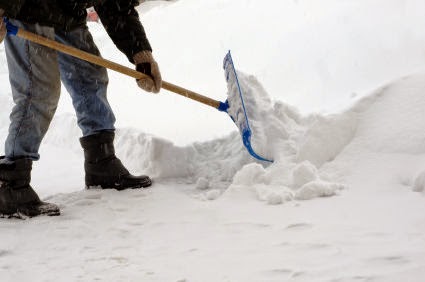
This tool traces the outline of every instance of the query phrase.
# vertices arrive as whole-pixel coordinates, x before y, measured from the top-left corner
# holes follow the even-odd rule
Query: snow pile
[[[384,188],[394,182],[403,187],[407,187],[419,192],[423,191],[424,183],[423,175],[425,156],[425,114],[424,110],[425,106],[424,92],[425,86],[425,72],[404,77],[386,85],[380,88],[370,95],[361,100],[347,112],[353,119],[357,118],[355,135],[333,161],[323,166],[323,171],[339,171],[340,175],[350,176],[346,178],[353,179],[359,175],[380,183]]]
[[[340,184],[326,181],[320,174],[316,166],[306,158],[301,163],[297,156],[300,152],[304,155],[306,150],[300,146],[305,138],[304,134],[310,126],[311,119],[301,117],[295,110],[281,102],[274,103],[263,87],[255,77],[238,72],[239,84],[244,100],[246,112],[252,132],[251,140],[254,151],[262,157],[275,160],[273,164],[252,162],[241,168],[234,177],[228,193],[232,194],[236,191],[245,190],[252,190],[258,199],[265,201],[270,204],[280,204],[289,200],[306,200],[318,197],[335,195],[339,190],[345,187]],[[236,80],[229,79],[228,85],[229,93],[230,112],[235,112],[242,107],[238,99],[230,96],[238,93]],[[331,152],[325,152],[324,158],[328,160],[332,158]],[[316,148],[320,152],[322,148]]]

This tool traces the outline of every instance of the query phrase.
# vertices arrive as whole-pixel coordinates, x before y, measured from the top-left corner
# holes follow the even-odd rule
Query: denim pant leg
[[[71,96],[76,113],[79,126],[85,136],[91,135],[104,130],[114,130],[115,117],[113,112],[107,99],[107,94],[108,78],[106,69],[71,56],[59,53],[58,56],[61,78],[62,81]],[[86,26],[67,32],[60,30],[56,30],[56,40],[64,44],[72,46],[95,55],[101,55],[95,44],[87,26]]]
[[[10,123],[8,136],[5,145],[5,154],[8,159],[24,158],[39,159],[38,151],[42,140],[49,126],[57,107],[60,94],[60,78],[57,57],[57,53],[50,49],[14,36],[7,36],[5,40],[5,47],[9,71],[9,75],[13,98],[15,104],[10,115]],[[36,24],[24,24],[18,21],[13,21],[14,24],[21,28],[34,32],[52,39],[54,38],[54,30],[48,27],[44,27]]]

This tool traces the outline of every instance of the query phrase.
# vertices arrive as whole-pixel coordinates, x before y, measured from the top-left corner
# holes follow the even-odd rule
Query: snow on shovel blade
[[[238,77],[231,55],[230,50],[225,57],[223,65],[224,70],[228,88],[228,98],[226,102],[228,106],[227,111],[230,116],[236,125],[239,129],[242,137],[243,143],[250,155],[259,160],[269,162],[274,162],[257,154],[254,150],[251,143],[252,131],[249,122],[242,91],[239,81]]]

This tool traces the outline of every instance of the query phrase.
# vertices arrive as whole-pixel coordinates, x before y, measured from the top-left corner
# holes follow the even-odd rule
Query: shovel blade
[[[268,162],[274,162],[257,154],[254,150],[251,143],[252,132],[249,121],[242,90],[239,81],[238,77],[233,61],[230,50],[224,58],[223,66],[228,90],[228,98],[226,101],[227,107],[227,112],[234,122],[238,128],[241,134],[242,139],[245,147],[251,156],[258,160]]]

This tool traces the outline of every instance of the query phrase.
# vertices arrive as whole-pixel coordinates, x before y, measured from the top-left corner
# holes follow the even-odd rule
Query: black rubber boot
[[[6,160],[4,157],[0,157],[0,214],[3,216],[15,216],[19,217],[26,216],[31,217],[43,214],[50,215],[59,215],[60,213],[58,206],[41,201],[36,193],[30,185],[32,164],[32,160],[28,159],[20,159],[12,161]]]
[[[87,188],[99,186],[104,189],[112,189],[123,190],[129,188],[142,188],[151,186],[152,182],[150,178],[144,175],[140,176],[132,176],[117,157],[116,157],[113,143],[114,139],[114,133],[112,132],[104,131],[97,134],[80,138],[80,142],[84,150],[85,161],[84,165],[85,169],[85,180]]]

